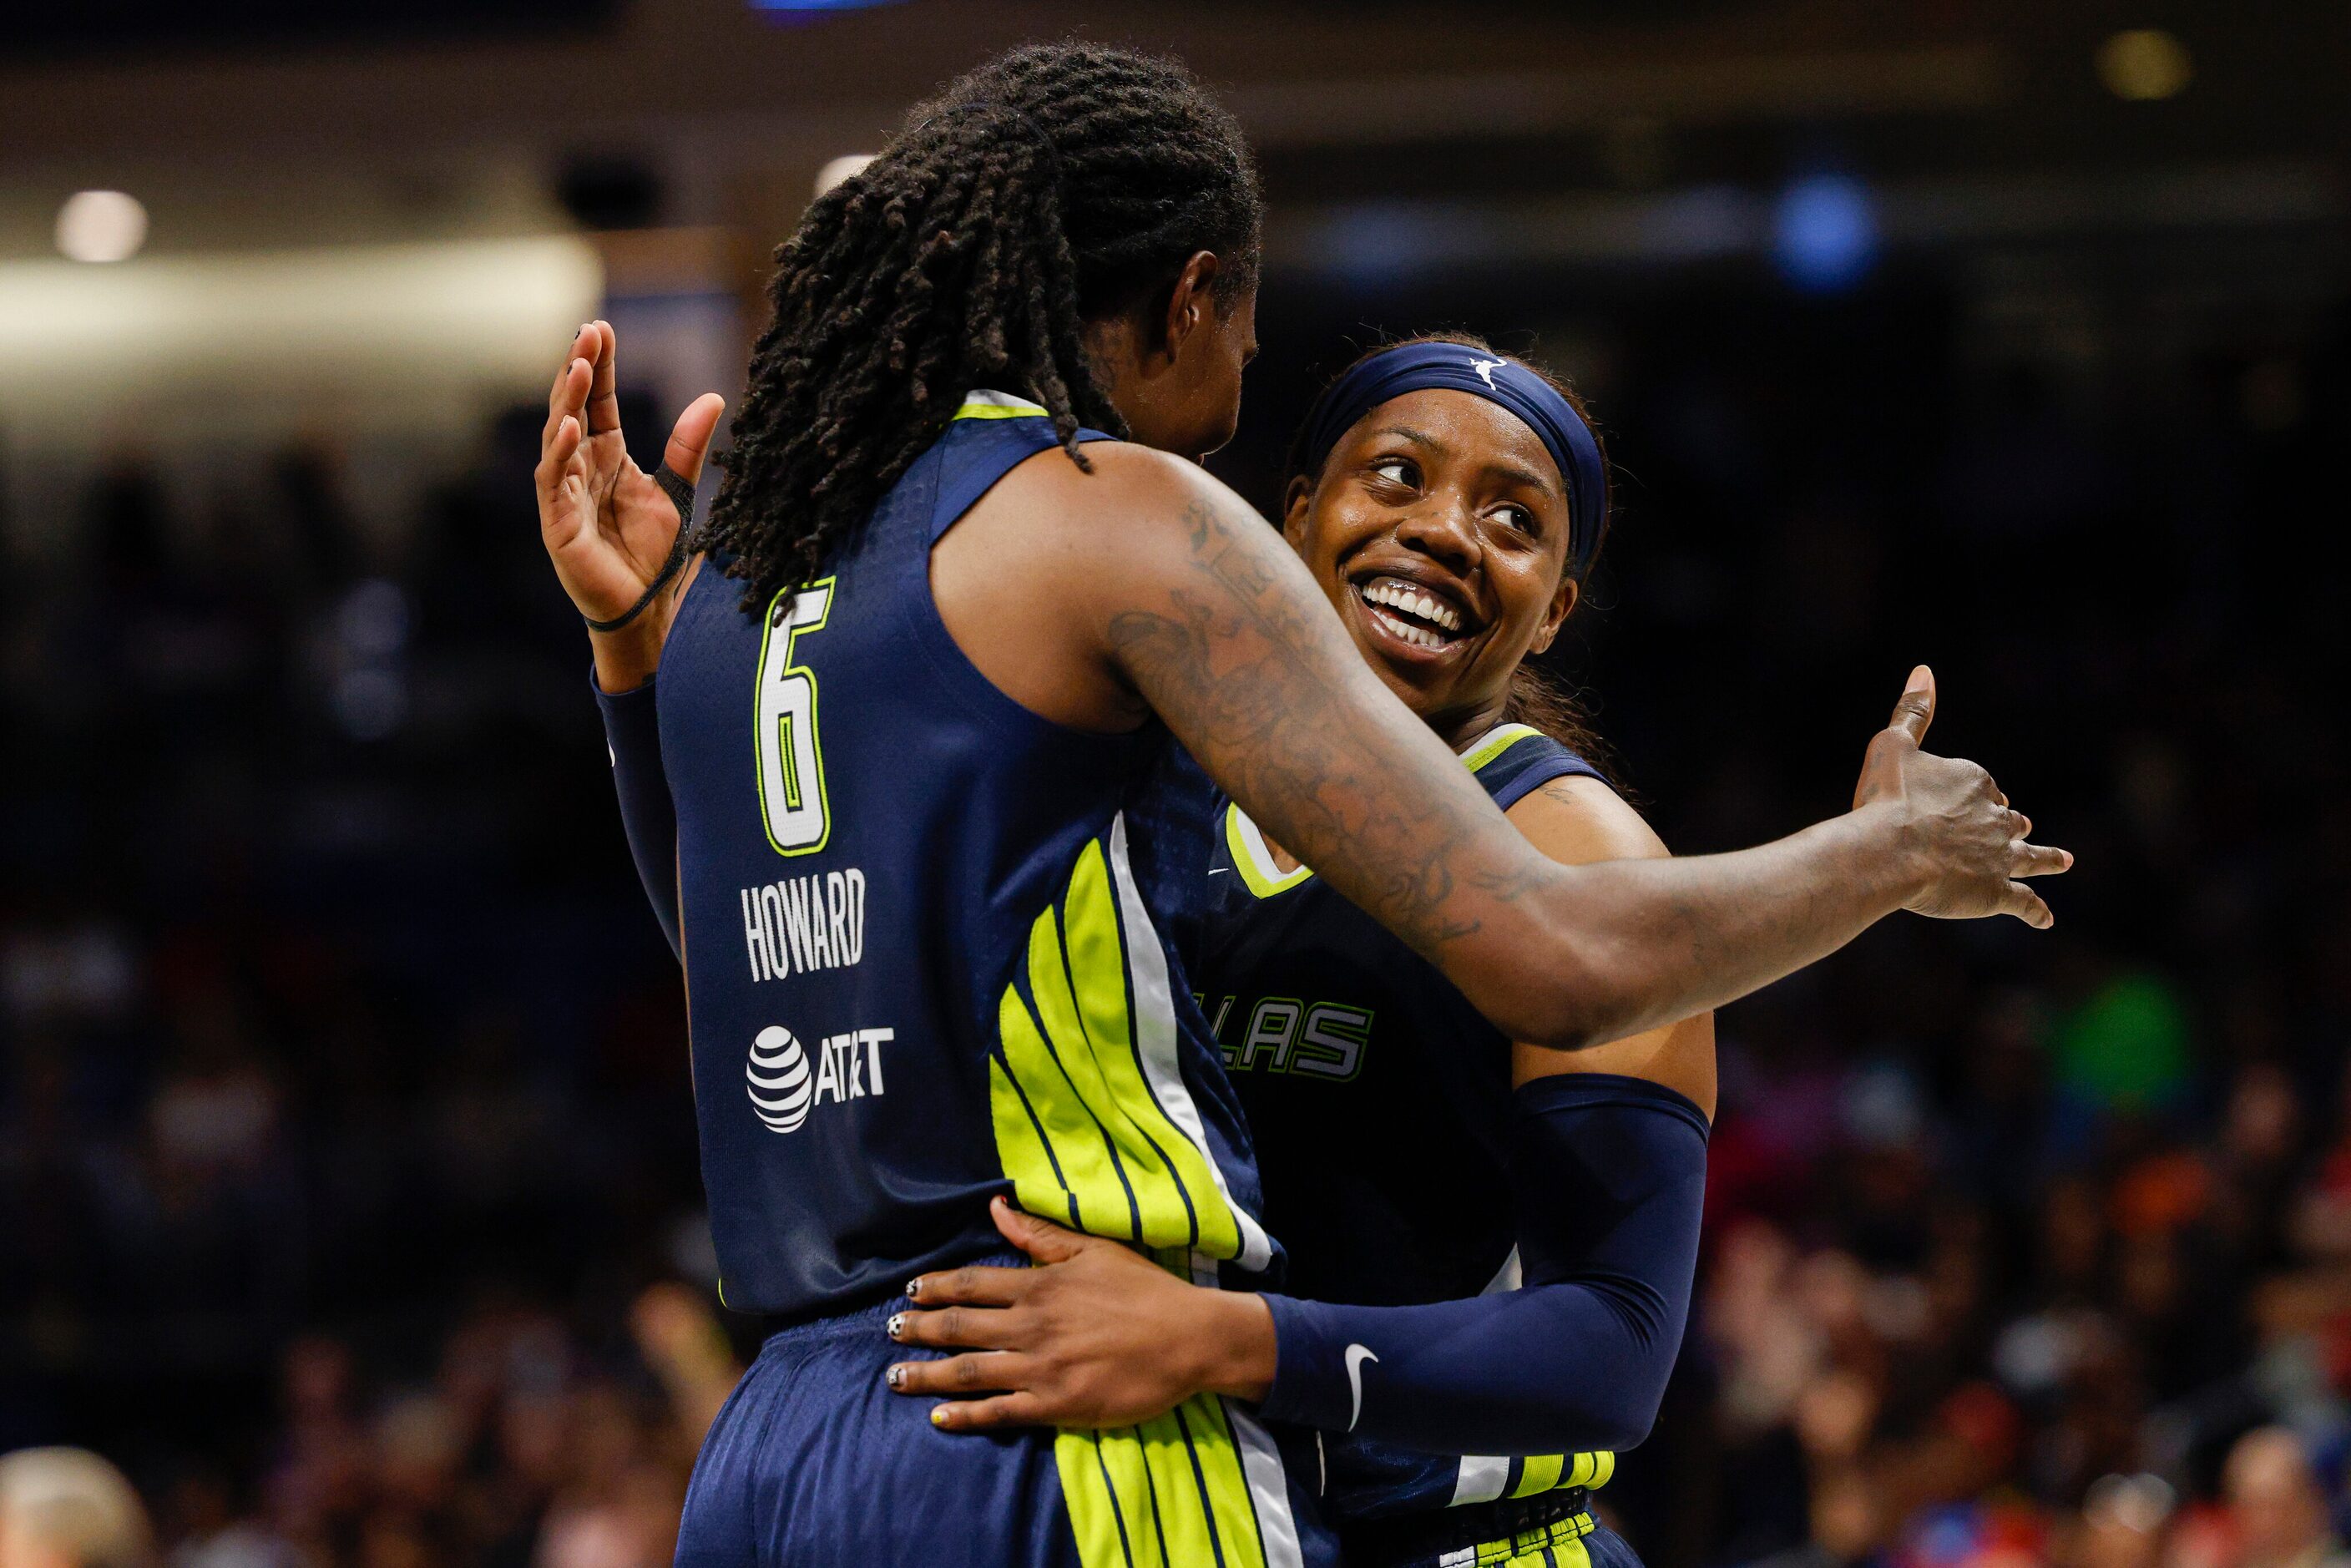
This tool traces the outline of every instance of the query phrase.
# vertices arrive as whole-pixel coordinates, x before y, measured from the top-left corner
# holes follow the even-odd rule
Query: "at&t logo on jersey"
[[[746,1071],[747,1095],[759,1120],[770,1130],[781,1134],[798,1131],[817,1106],[884,1092],[881,1046],[895,1038],[893,1028],[862,1029],[828,1036],[818,1042],[814,1065],[799,1039],[782,1026],[771,1025],[760,1030],[749,1050]]]
[[[774,1132],[791,1133],[804,1124],[812,1103],[813,1085],[810,1065],[799,1040],[780,1026],[770,1026],[761,1030],[750,1050],[747,1073],[748,1095],[759,1119]]]

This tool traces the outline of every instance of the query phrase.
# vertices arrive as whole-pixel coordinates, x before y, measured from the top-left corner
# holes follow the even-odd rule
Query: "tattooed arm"
[[[2022,829],[1982,769],[1920,753],[1924,704],[1874,742],[1857,810],[1789,838],[1741,854],[1562,866],[1547,860],[1510,826],[1442,743],[1385,691],[1348,640],[1316,583],[1275,530],[1196,467],[1148,456],[1104,476],[1122,488],[1120,570],[1104,576],[1097,617],[1114,665],[1249,813],[1319,873],[1430,957],[1490,1018],[1522,1040],[1579,1045],[1621,1036],[1724,1004],[1832,951],[1883,915],[1907,905],[1956,914],[2018,913],[2043,925],[2046,907],[2011,877],[2023,871],[2058,869],[2057,852],[2021,850]]]
[[[1722,1005],[1825,955],[1897,907],[1957,916],[2010,913],[2045,925],[2046,907],[2013,877],[2060,871],[2067,857],[2022,842],[2026,827],[1979,767],[1921,753],[1932,688],[1907,694],[1894,725],[1873,740],[1853,811],[1761,848],[1727,855],[1558,865],[1511,827],[1452,754],[1373,675],[1309,573],[1269,524],[1198,467],[1131,444],[1096,444],[1091,476],[1050,454],[1023,465],[942,539],[933,557],[934,589],[950,630],[999,686],[1050,717],[1109,729],[1156,712],[1214,778],[1277,840],[1437,964],[1476,1006],[1514,1039],[1573,1049],[1635,1033]]]

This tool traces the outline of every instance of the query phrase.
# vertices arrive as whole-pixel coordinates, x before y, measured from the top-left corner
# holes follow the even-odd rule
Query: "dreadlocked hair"
[[[1573,693],[1529,658],[1512,673],[1506,699],[1504,720],[1525,724],[1547,735],[1591,762],[1613,784],[1622,789],[1614,755],[1591,722]],[[1585,422],[1601,454],[1604,485],[1599,532],[1584,565],[1585,578],[1596,564],[1610,525],[1610,490],[1605,444],[1582,398],[1564,381],[1545,367],[1497,349],[1480,336],[1465,332],[1441,332],[1402,338],[1374,345],[1332,378],[1331,386],[1363,361],[1392,349],[1423,343],[1438,343],[1466,347],[1482,355],[1505,358],[1552,386]],[[1303,444],[1311,419],[1301,422],[1287,464],[1288,475],[1317,484],[1321,475],[1308,470]],[[1571,519],[1577,530],[1591,525],[1588,518]]]
[[[695,542],[746,583],[747,611],[821,575],[886,492],[944,432],[967,392],[984,386],[1021,392],[1045,406],[1071,460],[1091,471],[1076,439],[1082,425],[1123,437],[1128,428],[1089,370],[1082,328],[1140,305],[1202,249],[1219,256],[1219,305],[1254,281],[1262,204],[1258,179],[1237,124],[1178,64],[1092,44],[1023,47],[980,67],[911,112],[905,128],[865,169],[816,200],[776,256],[771,319],[757,342],[716,498]]]

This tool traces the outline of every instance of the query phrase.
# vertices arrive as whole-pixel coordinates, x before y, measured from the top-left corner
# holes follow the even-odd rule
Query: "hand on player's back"
[[[1988,772],[1975,763],[1924,752],[1921,744],[1935,714],[1936,686],[1928,668],[1916,668],[1887,727],[1872,738],[1854,800],[1855,810],[1876,805],[1894,806],[1907,819],[1921,866],[1922,889],[1904,907],[1938,918],[1970,918],[2008,913],[2037,927],[2047,927],[2054,919],[2045,903],[2019,879],[2061,873],[2071,866],[2074,857],[2064,850],[2030,843],[2031,820],[2013,808]]]
[[[551,390],[536,482],[542,538],[562,586],[584,618],[598,622],[618,619],[638,603],[665,565],[684,519],[663,486],[629,455],[621,428],[616,387],[617,336],[609,323],[599,321],[582,327]],[[705,393],[680,414],[662,461],[689,485],[697,481],[725,402],[716,393]],[[632,640],[656,653],[667,618],[658,604],[632,624]]]
[[[888,1333],[898,1343],[964,1352],[940,1359],[898,1363],[886,1373],[887,1386],[901,1395],[949,1396],[931,1412],[934,1424],[946,1430],[977,1431],[1009,1426],[1123,1427],[1159,1416],[1197,1393],[1214,1392],[1261,1399],[1273,1375],[1275,1346],[1271,1314],[1259,1297],[1189,1284],[1121,1242],[1073,1231],[1020,1212],[999,1197],[990,1207],[999,1232],[1031,1259],[1033,1267],[974,1266],[920,1276],[908,1286],[913,1306],[890,1319]]]

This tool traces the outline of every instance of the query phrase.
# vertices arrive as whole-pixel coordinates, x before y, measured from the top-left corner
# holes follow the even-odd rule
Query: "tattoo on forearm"
[[[1332,880],[1426,953],[1477,930],[1476,897],[1516,897],[1522,879],[1489,871],[1458,879],[1449,862],[1476,825],[1432,790],[1413,789],[1404,778],[1422,758],[1354,726],[1339,690],[1353,650],[1333,647],[1268,551],[1284,548],[1259,521],[1230,517],[1196,501],[1186,512],[1196,579],[1171,591],[1164,612],[1130,611],[1113,618],[1110,641],[1155,707],[1216,772],[1245,781],[1241,790],[1280,823],[1284,846]]]

